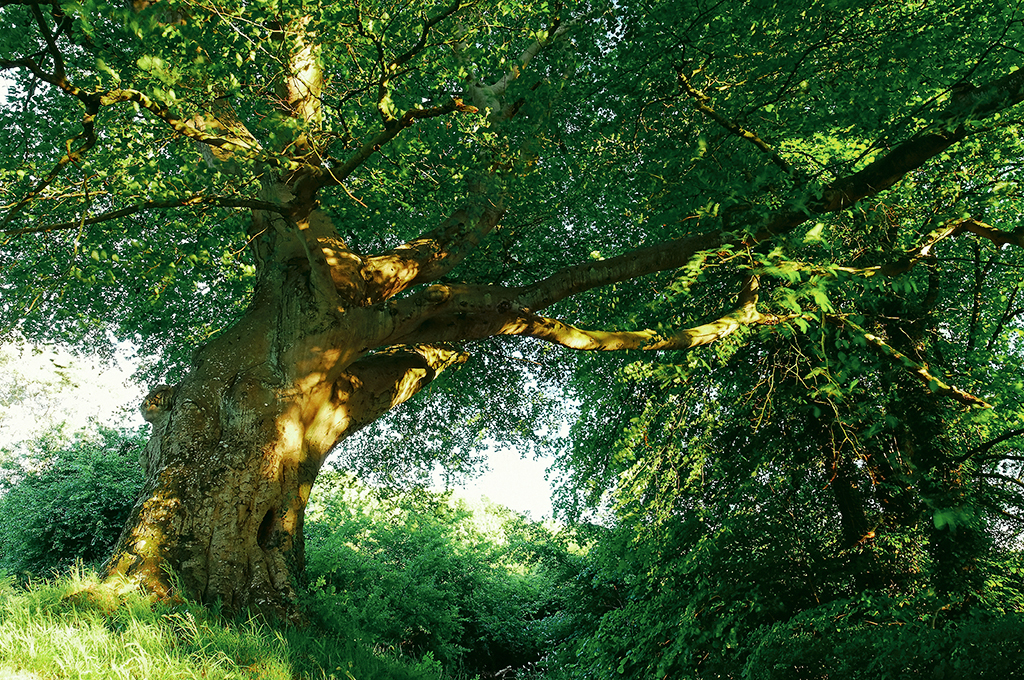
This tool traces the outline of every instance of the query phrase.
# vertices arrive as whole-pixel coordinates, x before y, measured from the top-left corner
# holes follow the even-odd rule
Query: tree
[[[326,456],[347,437],[395,408],[477,351],[538,356],[534,344],[495,345],[490,337],[530,338],[574,350],[682,350],[776,333],[840,330],[856,340],[852,355],[877,358],[912,377],[915,390],[974,410],[1011,404],[984,393],[965,365],[932,366],[899,332],[914,322],[896,309],[882,326],[834,300],[843,289],[876,299],[906,293],[939,268],[934,252],[969,239],[1000,269],[1020,244],[1015,176],[1021,143],[1015,115],[1024,87],[1015,59],[1022,20],[999,3],[819,3],[782,10],[767,3],[587,2],[247,3],[135,2],[132,6],[4,1],[1,68],[15,80],[17,97],[3,106],[3,323],[33,337],[103,343],[97,328],[109,328],[162,352],[167,374],[189,365],[180,382],[155,389],[142,406],[152,425],[144,492],[109,567],[163,590],[168,567],[199,597],[232,606],[287,607],[303,563],[302,524],[308,493]],[[991,305],[1014,299],[1010,280],[981,277],[973,332],[1006,337],[1020,316],[1012,303],[994,317]],[[514,368],[489,361],[461,372],[478,381],[452,393],[465,397],[486,374],[513,385]],[[474,422],[444,422],[426,406],[418,419],[426,440],[450,428],[473,433]],[[529,399],[494,393],[500,408],[529,414]],[[572,361],[560,353],[547,372],[559,380]]]

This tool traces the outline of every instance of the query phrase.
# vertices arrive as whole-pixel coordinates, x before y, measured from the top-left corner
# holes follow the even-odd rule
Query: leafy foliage
[[[342,473],[321,478],[311,504],[307,527],[308,572],[313,612],[332,625],[358,627],[367,643],[417,656],[429,654],[446,668],[473,674],[529,665],[543,656],[563,603],[560,583],[565,564],[573,561],[563,540],[540,525],[530,523],[507,510],[493,506],[474,510],[445,496],[424,492],[387,498]]]
[[[98,427],[95,431],[86,430],[68,436],[58,429],[31,443],[28,454],[9,458],[3,471],[0,505],[0,568],[14,572],[28,571],[41,576],[78,562],[97,565],[107,558],[142,487],[142,475],[139,460],[145,437],[139,432]]]

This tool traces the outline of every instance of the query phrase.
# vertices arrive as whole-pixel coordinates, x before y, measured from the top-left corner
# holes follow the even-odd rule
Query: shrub
[[[141,432],[101,428],[79,432],[69,439],[57,430],[30,444],[25,455],[8,458],[0,488],[0,567],[9,571],[42,574],[78,561],[88,564],[98,563],[108,556],[139,493],[143,479],[138,454],[144,442]]]
[[[1011,680],[1024,678],[1024,613],[988,612],[976,609],[946,620],[941,607],[927,607],[867,593],[856,599],[833,602],[800,614],[767,630],[748,660],[743,677],[748,680],[791,680],[829,678],[884,680],[940,679],[947,680]]]
[[[492,672],[509,667],[522,667],[540,658],[546,644],[546,618],[561,608],[556,580],[548,565],[566,550],[549,531],[496,506],[475,512],[443,495],[423,493],[385,498],[344,475],[329,475],[320,480],[306,519],[307,569],[312,585],[310,596],[313,611],[331,627],[357,626],[368,639],[383,647],[416,656],[429,654],[451,671]]]

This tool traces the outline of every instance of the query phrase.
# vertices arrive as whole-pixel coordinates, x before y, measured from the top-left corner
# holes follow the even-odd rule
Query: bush
[[[552,565],[566,550],[549,531],[497,506],[475,512],[443,495],[423,493],[387,499],[344,475],[323,475],[306,516],[307,572],[312,584],[310,595],[312,612],[332,629],[354,625],[379,646],[413,656],[430,655],[448,669],[476,673],[525,666],[539,659],[547,644],[547,619],[562,607]]]
[[[770,627],[748,660],[743,677],[748,680],[852,679],[889,680],[934,679],[951,680],[1024,679],[1024,613],[992,613],[976,610],[951,620],[943,620],[942,611],[922,611],[922,607],[866,593],[857,599],[835,602],[801,613],[789,621]]]
[[[57,430],[30,444],[26,455],[8,458],[0,488],[0,570],[43,574],[79,561],[88,564],[96,564],[107,558],[139,493],[143,479],[138,453],[144,445],[142,432],[99,428],[94,431],[81,431],[69,439]]]

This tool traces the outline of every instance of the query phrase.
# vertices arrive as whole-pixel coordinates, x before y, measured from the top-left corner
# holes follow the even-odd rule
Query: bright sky
[[[54,349],[34,349],[27,345],[20,349],[13,345],[0,346],[0,364],[5,372],[4,380],[25,391],[25,399],[9,406],[0,413],[0,446],[36,437],[51,426],[64,422],[71,431],[83,428],[92,420],[102,424],[134,426],[144,424],[137,407],[143,397],[142,388],[131,383],[130,376],[134,367],[127,361],[122,360],[113,365],[105,365],[98,360],[84,360]]]
[[[53,425],[65,421],[69,432],[85,427],[91,420],[108,425],[144,425],[138,408],[147,390],[130,381],[135,366],[130,359],[120,359],[116,365],[106,365],[97,360],[77,359],[66,352],[50,349],[36,351],[26,346],[22,351],[9,344],[0,348],[0,363],[5,373],[5,379],[27,389],[29,398],[0,412],[0,447],[35,437]],[[545,478],[546,460],[522,459],[516,451],[495,450],[489,460],[491,470],[454,492],[472,503],[484,497],[493,502],[530,515],[535,520],[552,517],[550,486]]]
[[[492,502],[530,515],[533,520],[552,518],[551,491],[549,483],[545,478],[545,470],[551,461],[546,459],[536,460],[529,458],[522,458],[518,452],[510,450],[492,450],[488,461],[491,469],[480,477],[471,481],[466,487],[455,489],[456,494],[470,501],[485,497]]]

